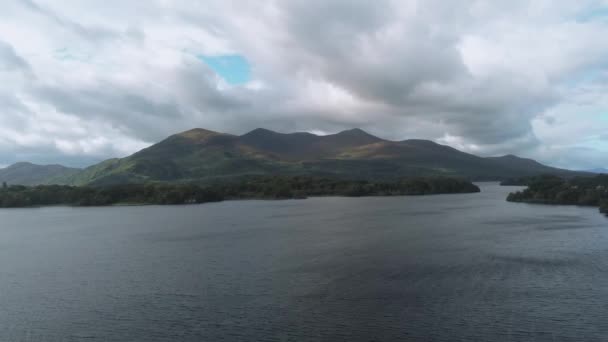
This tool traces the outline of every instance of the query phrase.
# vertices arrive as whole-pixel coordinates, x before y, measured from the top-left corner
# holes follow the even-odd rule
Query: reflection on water
[[[481,194],[383,198],[318,198],[296,201],[239,201],[196,206],[101,208],[51,208],[0,211],[0,341],[475,341],[605,341],[608,335],[608,307],[603,303],[608,291],[608,221],[593,208],[514,204],[505,202],[506,193],[512,189],[484,183]]]

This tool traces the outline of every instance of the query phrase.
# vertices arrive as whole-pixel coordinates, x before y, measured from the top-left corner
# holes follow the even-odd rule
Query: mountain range
[[[36,167],[32,164],[20,163],[0,170],[0,180],[13,184],[44,184],[103,185],[126,183],[140,183],[152,181],[171,182],[185,181],[208,182],[254,175],[308,175],[355,179],[392,179],[413,176],[431,176],[438,175],[463,177],[473,180],[496,180],[545,174],[552,174],[569,177],[584,173],[550,167],[531,160],[510,155],[499,157],[480,157],[427,140],[414,139],[399,141],[392,141],[379,138],[359,129],[353,129],[334,134],[322,136],[303,132],[285,134],[259,128],[243,135],[232,135],[198,128],[173,135],[160,142],[124,158],[110,159],[82,170],[67,168],[56,165]]]
[[[6,182],[10,184],[30,185],[53,184],[64,183],[66,178],[76,175],[78,173],[82,172],[82,169],[65,167],[61,165],[38,165],[26,162],[19,162],[6,168],[0,169],[0,182]]]

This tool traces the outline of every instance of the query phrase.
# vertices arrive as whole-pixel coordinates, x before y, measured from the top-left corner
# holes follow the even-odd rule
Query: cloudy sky
[[[82,166],[110,157],[124,156],[176,132],[195,127],[240,134],[260,126],[284,132],[307,131],[323,134],[358,127],[388,139],[426,138],[483,156],[513,154],[535,158],[551,165],[573,168],[608,167],[608,0],[593,1],[323,0],[198,1],[162,0],[4,0],[0,5],[0,166],[22,160]]]

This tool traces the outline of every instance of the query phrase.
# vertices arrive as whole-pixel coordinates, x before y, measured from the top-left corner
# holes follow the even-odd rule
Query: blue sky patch
[[[204,62],[229,84],[235,85],[247,83],[251,80],[251,68],[249,62],[241,55],[236,54],[234,55],[204,56],[200,56],[200,59]]]
[[[597,20],[604,20],[608,19],[608,7],[605,7],[601,6],[603,7],[596,7],[590,10],[584,12],[580,14],[577,18],[578,21],[583,22],[587,22]]]
[[[54,57],[61,61],[74,61],[86,63],[91,61],[91,56],[81,51],[80,52],[76,50],[71,50],[66,47],[62,48],[54,51]]]

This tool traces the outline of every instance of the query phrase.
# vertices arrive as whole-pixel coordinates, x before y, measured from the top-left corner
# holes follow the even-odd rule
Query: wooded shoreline
[[[507,201],[514,202],[520,202],[536,204],[570,205],[589,206],[598,207],[601,212],[608,215],[608,175],[598,175],[594,177],[579,177],[568,179],[550,175],[533,177],[519,183],[521,184],[525,183],[528,187],[524,190],[511,193],[507,196]]]
[[[464,193],[475,193],[480,191],[479,187],[466,180],[454,178],[440,177],[410,178],[392,182],[377,182],[358,180],[347,180],[298,176],[294,177],[280,176],[261,176],[214,184],[195,184],[163,183],[129,184],[98,187],[82,187],[55,185],[28,186],[12,185],[4,185],[0,190],[0,208],[34,207],[60,205],[75,206],[151,205],[171,205],[204,203],[240,199],[298,199],[316,196],[341,196],[346,197],[418,195]]]

